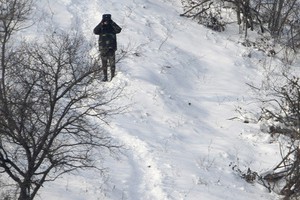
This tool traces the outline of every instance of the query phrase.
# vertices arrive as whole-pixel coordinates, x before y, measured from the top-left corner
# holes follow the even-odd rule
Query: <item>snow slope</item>
[[[235,110],[239,106],[252,107],[252,94],[246,83],[259,81],[263,73],[259,66],[260,52],[252,52],[254,57],[248,58],[249,50],[236,42],[239,38],[238,29],[228,28],[224,33],[217,33],[207,29],[186,18],[178,17],[182,10],[182,6],[179,0],[40,0],[37,7],[38,13],[43,8],[46,12],[41,15],[45,18],[37,23],[38,29],[31,32],[33,35],[47,30],[40,27],[50,26],[68,31],[74,29],[81,30],[88,40],[93,41],[97,53],[97,36],[93,35],[92,30],[100,22],[103,13],[111,13],[113,20],[124,29],[118,36],[118,48],[128,51],[129,55],[117,65],[117,75],[111,83],[103,83],[112,88],[125,86],[123,95],[116,104],[129,106],[125,113],[114,117],[106,128],[116,140],[126,146],[122,154],[118,155],[118,159],[107,157],[104,164],[108,171],[102,176],[93,171],[86,171],[63,177],[52,183],[45,184],[37,199],[50,200],[97,200],[101,199],[114,200],[229,200],[257,200],[278,199],[276,195],[268,192],[264,187],[258,184],[249,184],[238,176],[232,168],[234,166],[246,171],[249,167],[256,172],[264,172],[273,167],[279,158],[278,145],[270,142],[270,138],[260,132],[257,124],[244,124]]]

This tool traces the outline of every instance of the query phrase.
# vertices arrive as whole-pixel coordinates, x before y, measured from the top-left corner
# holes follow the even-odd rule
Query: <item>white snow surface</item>
[[[121,97],[116,101],[116,106],[128,106],[126,112],[112,117],[106,129],[117,142],[124,145],[122,153],[116,156],[105,155],[103,167],[107,169],[104,174],[91,170],[81,171],[77,174],[66,175],[53,182],[46,183],[36,199],[49,200],[242,200],[269,200],[280,199],[276,194],[268,192],[266,188],[257,183],[249,184],[231,168],[236,165],[240,169],[245,171],[249,168],[260,173],[270,170],[280,159],[278,144],[271,142],[270,136],[261,132],[257,123],[245,124],[236,109],[240,106],[253,107],[253,95],[246,83],[259,83],[264,73],[260,63],[261,53],[253,51],[251,59],[248,55],[250,50],[237,42],[242,36],[238,34],[238,28],[230,25],[225,32],[219,33],[205,28],[194,21],[178,16],[183,12],[181,0],[39,0],[36,8],[37,14],[44,8],[43,19],[25,32],[30,36],[38,35],[50,30],[43,27],[50,26],[54,29],[61,29],[68,32],[76,29],[82,32],[88,40],[95,44],[95,52],[97,52],[97,36],[92,33],[93,29],[101,20],[102,14],[110,13],[114,21],[122,27],[122,32],[118,36],[118,48],[128,50],[130,54],[117,65],[117,75],[111,82],[103,83],[112,89],[125,86]]]

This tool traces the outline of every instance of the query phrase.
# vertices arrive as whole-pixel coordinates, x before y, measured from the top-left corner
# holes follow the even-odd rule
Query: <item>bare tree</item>
[[[47,35],[42,43],[12,45],[12,40],[15,33],[24,27],[24,23],[30,13],[32,2],[25,0],[1,0],[0,10],[1,68],[0,97],[0,174],[5,174],[19,186],[19,200],[33,200],[43,183],[54,180],[65,173],[84,168],[98,168],[95,159],[95,155],[100,155],[106,148],[110,151],[120,147],[113,143],[111,137],[102,130],[101,124],[108,115],[118,112],[118,108],[114,109],[108,104],[119,96],[121,90],[109,91],[105,90],[95,78],[94,73],[99,70],[97,61],[89,56],[90,46],[78,32],[71,35],[57,31]]]
[[[33,199],[39,189],[45,181],[50,181],[63,174],[80,168],[95,167],[93,157],[100,146],[110,149],[119,147],[111,143],[111,138],[105,135],[94,118],[102,121],[108,114],[112,114],[113,110],[108,107],[108,103],[118,96],[117,92],[107,99],[106,92],[93,77],[95,71],[96,63],[90,62],[87,49],[83,48],[84,42],[83,38],[55,33],[47,38],[46,44],[35,44],[18,51],[13,59],[13,65],[9,66],[6,73],[6,87],[5,110],[0,105],[0,129],[1,133],[0,142],[0,167],[20,186],[20,193],[19,200],[26,200]]]
[[[4,98],[6,92],[3,86],[5,82],[5,75],[7,66],[8,58],[13,54],[13,50],[8,46],[10,40],[13,34],[23,28],[26,21],[32,10],[32,0],[0,0],[0,37],[1,53],[0,57],[1,61],[1,71],[0,94],[0,99]]]

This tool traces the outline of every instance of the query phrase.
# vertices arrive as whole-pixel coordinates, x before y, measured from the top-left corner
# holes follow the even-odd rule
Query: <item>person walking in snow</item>
[[[102,66],[104,77],[102,81],[108,81],[108,77],[107,68],[109,62],[111,73],[111,81],[115,74],[115,52],[117,49],[117,43],[116,34],[120,33],[122,29],[111,19],[111,14],[104,14],[100,23],[93,30],[94,34],[99,35],[99,41],[98,39],[100,55],[101,56]]]

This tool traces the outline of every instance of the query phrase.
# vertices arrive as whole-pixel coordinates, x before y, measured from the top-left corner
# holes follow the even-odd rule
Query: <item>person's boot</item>
[[[111,67],[111,81],[115,75],[115,67]]]
[[[108,78],[107,74],[107,70],[103,70],[103,74],[104,76],[102,80],[103,82],[107,82],[108,80],[107,76]]]
[[[105,76],[102,80],[102,82],[107,82],[108,80],[107,76],[106,78]]]

